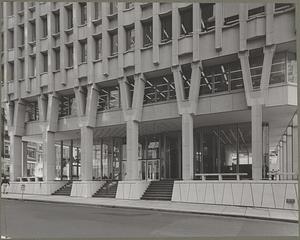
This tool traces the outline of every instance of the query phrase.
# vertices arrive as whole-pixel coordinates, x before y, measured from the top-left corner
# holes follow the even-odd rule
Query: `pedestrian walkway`
[[[99,198],[91,198],[45,195],[26,195],[23,196],[24,200],[63,203],[67,203],[85,205],[103,206],[112,207],[119,207],[141,209],[146,209],[167,211],[171,211],[203,214],[228,216],[252,218],[293,222],[298,222],[298,211],[294,210],[290,210],[265,208],[243,207],[219,205],[187,203],[166,201],[150,200],[131,200]],[[11,199],[22,199],[22,195],[20,194],[6,194],[1,196],[2,198]]]

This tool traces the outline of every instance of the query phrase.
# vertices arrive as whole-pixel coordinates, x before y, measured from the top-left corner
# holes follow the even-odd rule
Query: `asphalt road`
[[[1,234],[16,238],[43,238],[41,237],[77,238],[126,237],[190,237],[213,236],[296,236],[298,233],[298,224],[275,221],[268,221],[262,220],[192,214],[145,210],[91,206],[86,206],[71,204],[56,203],[36,202],[16,200],[5,200],[1,199]]]

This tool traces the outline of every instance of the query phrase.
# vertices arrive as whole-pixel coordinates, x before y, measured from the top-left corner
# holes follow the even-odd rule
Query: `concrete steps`
[[[105,183],[92,197],[107,198],[115,198],[117,190],[118,182],[116,181],[109,181]]]
[[[69,182],[67,183],[63,186],[53,193],[51,194],[54,195],[69,196],[71,195],[72,186],[72,182]]]
[[[161,180],[159,181],[152,181],[143,195],[141,199],[146,200],[163,200],[170,201],[172,197],[173,188],[174,182],[174,180]]]

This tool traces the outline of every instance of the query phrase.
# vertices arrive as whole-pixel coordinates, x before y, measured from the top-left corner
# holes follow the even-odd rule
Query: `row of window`
[[[210,94],[235,90],[244,88],[241,66],[239,61],[234,61],[224,64],[220,64],[212,66],[204,66],[201,72],[200,83],[200,89],[199,96]],[[144,97],[143,104],[148,104],[176,99],[176,95],[174,79],[172,74],[146,80],[145,85]],[[271,69],[270,84],[280,83],[286,81],[286,77],[291,82],[297,83],[297,75],[296,68],[297,64],[295,54],[288,52],[280,52],[274,56]],[[103,111],[113,109],[119,109],[121,106],[119,85],[101,88],[99,95],[98,102],[97,111]],[[59,117],[77,114],[75,95],[61,96],[59,108]],[[260,85],[262,62],[258,56],[250,56],[250,69],[253,87],[256,88]],[[189,95],[191,76],[191,67],[189,63],[181,67],[181,75],[184,86],[185,99],[187,99]],[[27,121],[38,120],[38,107],[37,102],[27,104],[26,112],[28,113]],[[134,82],[133,77],[128,77],[127,82],[131,100],[133,96]]]

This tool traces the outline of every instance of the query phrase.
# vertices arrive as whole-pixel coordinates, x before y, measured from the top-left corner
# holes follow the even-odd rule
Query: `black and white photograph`
[[[299,171],[298,98],[297,49],[299,54],[299,16],[300,3],[296,1],[183,1],[151,2],[108,1],[44,2],[10,1],[0,2],[0,52],[1,108],[0,124],[1,174],[0,225],[1,239],[65,239],[93,239],[113,238],[142,239],[222,237],[299,237],[299,196],[298,189]]]

